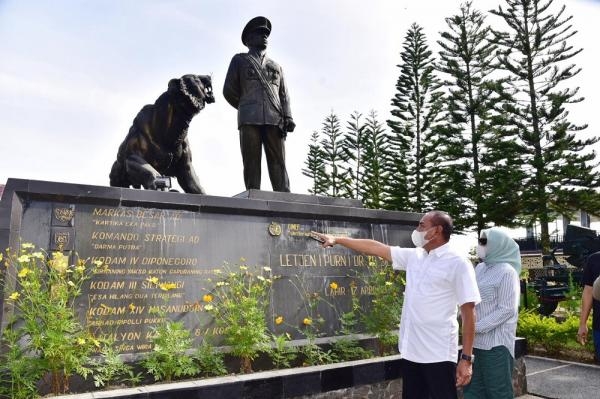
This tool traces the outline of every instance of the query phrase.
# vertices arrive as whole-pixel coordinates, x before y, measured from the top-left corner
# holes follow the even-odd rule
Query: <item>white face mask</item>
[[[486,247],[479,244],[476,249],[476,251],[477,257],[481,259],[482,260],[484,260],[486,255]]]
[[[413,243],[416,247],[420,248],[426,245],[431,239],[427,240],[426,241],[425,236],[427,233],[431,228],[430,229],[423,231],[414,230],[411,235],[411,238]]]

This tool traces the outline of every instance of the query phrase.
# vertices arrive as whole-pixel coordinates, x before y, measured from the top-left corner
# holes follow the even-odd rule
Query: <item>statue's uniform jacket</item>
[[[283,117],[291,118],[290,103],[282,69],[277,63],[265,56],[261,64],[263,73],[274,90],[279,95],[283,116],[278,112],[269,99],[254,68],[245,57],[254,55],[242,53],[234,56],[231,61],[225,81],[223,92],[225,98],[234,108],[238,109],[238,128],[243,125],[274,125],[283,128]]]

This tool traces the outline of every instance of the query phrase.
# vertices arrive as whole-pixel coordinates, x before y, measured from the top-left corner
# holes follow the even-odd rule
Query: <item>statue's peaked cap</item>
[[[262,16],[258,16],[250,20],[246,25],[243,30],[241,37],[242,43],[246,46],[247,35],[251,32],[255,30],[261,29],[267,31],[267,35],[270,35],[271,29],[271,22],[267,18]]]

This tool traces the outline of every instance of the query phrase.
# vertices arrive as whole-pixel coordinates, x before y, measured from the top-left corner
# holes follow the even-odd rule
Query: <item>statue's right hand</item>
[[[284,130],[287,132],[293,132],[296,126],[296,125],[292,118],[286,118],[284,122]]]

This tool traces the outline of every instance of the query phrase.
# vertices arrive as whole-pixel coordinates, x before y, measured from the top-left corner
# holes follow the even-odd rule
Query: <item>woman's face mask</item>
[[[476,253],[478,258],[484,260],[486,255],[486,247],[480,244],[479,244],[476,249]]]

